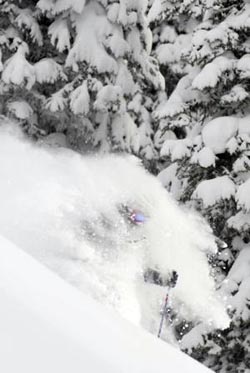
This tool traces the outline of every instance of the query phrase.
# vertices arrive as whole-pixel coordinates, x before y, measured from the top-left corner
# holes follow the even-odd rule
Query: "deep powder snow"
[[[183,212],[169,196],[156,178],[145,172],[136,158],[131,156],[81,156],[68,149],[53,149],[31,144],[23,139],[21,135],[9,127],[0,127],[0,172],[1,177],[0,192],[0,233],[31,254],[87,294],[104,304],[115,309],[128,320],[141,325],[156,334],[159,321],[159,310],[165,289],[152,284],[144,284],[143,273],[148,268],[158,269],[165,277],[174,269],[179,272],[179,280],[172,298],[173,306],[177,307],[182,316],[192,319],[200,319],[216,327],[225,327],[229,323],[221,300],[217,299],[213,280],[210,276],[205,252],[216,250],[213,238],[209,229],[203,220],[191,213]],[[132,208],[143,212],[146,217],[146,223],[138,227],[130,224],[125,212],[126,208]]]

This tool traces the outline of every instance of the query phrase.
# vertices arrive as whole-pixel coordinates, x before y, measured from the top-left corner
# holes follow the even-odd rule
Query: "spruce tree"
[[[218,255],[209,258],[219,291],[227,300],[228,310],[232,317],[231,327],[224,331],[208,332],[200,324],[193,329],[183,338],[183,346],[198,359],[204,362],[216,372],[247,372],[250,367],[248,334],[250,317],[249,310],[249,296],[250,290],[249,271],[250,209],[249,197],[250,193],[250,135],[249,96],[250,91],[249,80],[249,55],[250,9],[248,1],[223,1],[216,0],[209,2],[194,2],[200,7],[199,22],[194,29],[189,47],[182,50],[179,62],[188,64],[189,70],[179,81],[168,99],[159,105],[155,112],[155,117],[159,124],[158,138],[161,149],[161,163],[171,164],[158,175],[168,190],[181,202],[198,210],[208,221],[217,237],[221,239]],[[200,336],[197,343],[192,343],[195,334]]]
[[[151,34],[145,14],[147,2],[141,0],[121,2],[104,0],[82,1],[69,0],[11,1],[1,0],[0,18],[1,40],[1,113],[16,118],[29,133],[36,137],[56,132],[64,133],[71,145],[82,150],[97,148],[103,151],[118,150],[131,152],[147,159],[152,159],[155,155],[151,114],[152,110],[152,99],[155,91],[164,89],[164,82],[155,59],[150,56],[151,46]]]

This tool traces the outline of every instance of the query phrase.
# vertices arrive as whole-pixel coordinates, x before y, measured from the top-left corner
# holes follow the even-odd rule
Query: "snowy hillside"
[[[139,373],[165,372],[174,373],[204,373],[210,371],[187,356],[131,324],[79,292],[11,243],[4,238],[0,236],[0,302],[1,306],[0,319],[0,349],[1,353],[0,370],[5,373],[56,373],[82,372],[95,373],[103,372],[112,373],[122,372]]]

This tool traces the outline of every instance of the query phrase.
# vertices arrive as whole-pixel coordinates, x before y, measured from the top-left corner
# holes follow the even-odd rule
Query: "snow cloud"
[[[210,276],[205,252],[216,250],[213,237],[205,222],[191,213],[183,212],[169,196],[156,178],[145,172],[136,157],[115,155],[84,157],[68,149],[54,149],[40,145],[33,145],[25,140],[10,127],[2,126],[0,130],[1,147],[0,152],[0,205],[0,233],[44,263],[81,290],[101,302],[116,309],[126,318],[155,332],[157,327],[152,327],[152,320],[159,321],[159,308],[165,289],[143,283],[143,272],[148,268],[158,269],[166,277],[174,268],[179,274],[179,280],[173,295],[173,303],[180,306],[187,317],[211,321],[217,327],[227,326],[228,321],[223,305],[216,299],[213,280]],[[134,226],[129,223],[125,209],[135,209],[143,212],[146,217],[146,223],[142,226]],[[148,307],[141,311],[142,304]]]

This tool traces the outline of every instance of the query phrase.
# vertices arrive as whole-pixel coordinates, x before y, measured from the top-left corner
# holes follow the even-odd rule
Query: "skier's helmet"
[[[138,211],[132,211],[131,216],[130,214],[130,219],[134,224],[138,224],[139,225],[145,223],[146,219],[143,213],[142,213]]]

